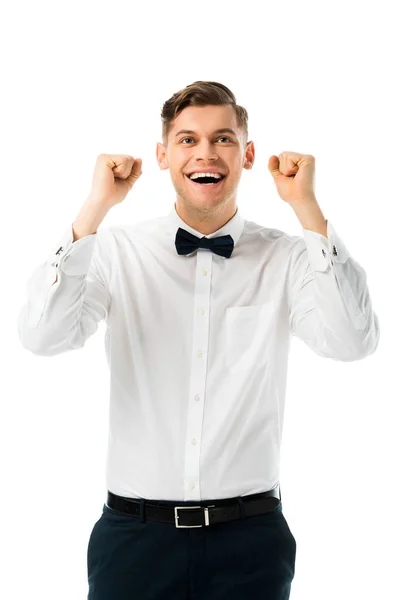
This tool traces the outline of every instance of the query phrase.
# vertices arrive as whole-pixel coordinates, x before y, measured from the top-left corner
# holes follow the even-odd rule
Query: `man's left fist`
[[[278,156],[272,155],[269,160],[268,167],[274,179],[279,196],[285,201],[292,206],[316,200],[314,188],[315,166],[315,158],[311,155],[289,152],[283,152]]]

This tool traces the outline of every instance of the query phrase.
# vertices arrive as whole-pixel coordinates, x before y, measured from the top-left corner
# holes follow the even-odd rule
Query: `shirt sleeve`
[[[372,308],[365,270],[361,266],[350,254],[343,241],[328,220],[327,232],[329,237],[303,228],[303,237],[295,236],[294,247],[291,252],[289,283],[290,290],[289,315],[291,333],[300,338],[318,355],[341,361],[359,360],[373,353],[377,347],[380,335],[379,321]]]
[[[45,262],[38,266],[29,279],[27,285],[27,300],[18,314],[18,334],[22,345],[36,355],[50,356],[82,347],[88,338],[96,332],[99,322],[107,317],[111,300],[111,296],[107,283],[106,270],[102,258],[100,242],[107,232],[98,231],[73,242],[72,224],[61,237]]]

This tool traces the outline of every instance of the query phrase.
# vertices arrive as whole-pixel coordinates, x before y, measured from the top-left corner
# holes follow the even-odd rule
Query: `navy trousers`
[[[283,514],[281,502],[276,509],[264,514],[198,528],[176,528],[174,524],[146,520],[145,516],[139,517],[125,514],[103,505],[102,514],[95,524],[90,535],[87,552],[88,585],[88,600],[288,600],[295,571],[296,541]],[[162,501],[168,506],[190,506],[216,504],[213,500],[200,502]]]

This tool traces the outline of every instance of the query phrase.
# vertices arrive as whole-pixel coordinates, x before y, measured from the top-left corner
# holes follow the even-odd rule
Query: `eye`
[[[220,137],[216,139],[226,139],[230,141],[231,141],[229,137],[224,136],[220,136]],[[193,139],[194,138],[187,137],[185,139],[184,137],[181,141],[181,143],[185,140],[189,139]]]

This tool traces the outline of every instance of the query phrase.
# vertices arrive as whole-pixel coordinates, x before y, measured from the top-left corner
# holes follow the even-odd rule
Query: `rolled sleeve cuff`
[[[48,257],[49,264],[55,267],[59,267],[62,271],[68,275],[86,275],[89,269],[97,233],[91,234],[73,242],[73,230],[71,224],[65,231]]]
[[[332,265],[335,263],[343,263],[349,258],[349,252],[343,241],[339,236],[329,220],[327,220],[327,229],[328,237],[316,232],[307,229],[303,229],[303,234],[307,249],[311,267],[315,270],[325,272],[329,265],[329,261]]]

